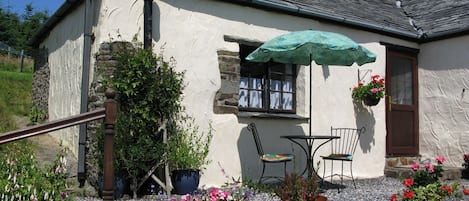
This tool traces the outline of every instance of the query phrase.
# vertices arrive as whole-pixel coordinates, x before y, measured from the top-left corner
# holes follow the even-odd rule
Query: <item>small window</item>
[[[244,111],[252,111],[274,113],[295,113],[296,107],[296,65],[272,62],[262,63],[245,61],[245,57],[250,53],[256,49],[256,47],[243,45],[240,45],[241,69],[240,73],[239,110]]]

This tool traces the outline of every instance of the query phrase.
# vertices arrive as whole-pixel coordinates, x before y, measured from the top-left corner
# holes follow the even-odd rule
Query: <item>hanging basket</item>
[[[365,97],[363,100],[364,105],[370,106],[374,106],[378,104],[380,100],[378,97],[378,99],[373,97]]]

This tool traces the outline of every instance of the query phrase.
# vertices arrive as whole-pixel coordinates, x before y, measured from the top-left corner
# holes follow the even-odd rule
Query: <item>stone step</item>
[[[405,166],[389,167],[385,167],[384,174],[386,177],[399,178],[407,178],[414,174],[414,171],[410,168],[410,164]],[[441,179],[442,180],[457,180],[461,179],[462,175],[462,170],[465,168],[459,167],[449,167],[443,166],[443,175]]]

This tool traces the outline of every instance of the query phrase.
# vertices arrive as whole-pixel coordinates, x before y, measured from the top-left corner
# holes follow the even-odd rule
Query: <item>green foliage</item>
[[[64,156],[65,152],[58,154],[52,166],[44,168],[39,167],[34,155],[30,142],[26,141],[19,141],[10,143],[0,146],[0,187],[0,200],[72,200],[72,196],[67,195],[66,191],[67,185],[66,181],[67,175],[65,166],[66,162]]]
[[[11,13],[10,11],[6,10],[0,8],[0,41],[5,43],[10,46],[18,50],[25,50],[27,55],[31,55],[32,48],[27,45],[28,40],[43,26],[49,17],[48,12],[46,11],[35,11],[31,4],[27,4],[25,8],[23,15],[20,16],[16,13]]]
[[[16,125],[14,121],[9,114],[8,110],[7,112],[7,107],[4,102],[0,102],[0,133],[2,133],[13,130],[16,128]]]
[[[461,192],[459,192],[459,183],[455,182],[451,185],[446,185],[441,183],[440,179],[443,175],[443,169],[442,164],[447,160],[442,156],[436,157],[437,165],[433,165],[430,163],[425,163],[423,168],[420,167],[420,164],[416,163],[410,167],[414,170],[414,174],[409,178],[404,180],[402,184],[406,187],[401,194],[392,194],[390,201],[405,200],[411,201],[443,200],[449,197],[461,197]]]
[[[318,194],[317,190],[318,188],[318,182],[317,177],[314,176],[308,179],[306,179],[302,176],[295,173],[291,173],[286,175],[283,183],[277,191],[277,195],[284,201],[314,201]]]
[[[377,99],[383,98],[385,93],[385,82],[384,78],[383,78],[378,75],[374,75],[372,76],[371,77],[371,81],[367,84],[365,85],[364,83],[360,82],[357,86],[353,88],[352,94],[352,98],[355,100],[360,100],[360,101],[368,97],[370,98]]]
[[[174,132],[170,137],[168,141],[167,155],[167,159],[170,165],[170,168],[174,170],[199,170],[210,162],[207,158],[209,152],[209,148],[211,140],[213,136],[211,126],[206,134],[199,131],[199,127],[194,124],[193,119],[187,118],[182,121],[183,125],[175,125]]]
[[[38,106],[34,104],[31,108],[31,110],[29,114],[29,118],[32,123],[34,124],[38,124],[42,123],[46,118],[47,120],[47,112]]]
[[[32,79],[32,75],[33,74],[2,71],[0,71],[0,103],[8,107],[4,107],[6,114],[10,115],[27,116],[29,113],[31,102]]]
[[[106,81],[113,88],[117,91],[117,100],[119,103],[119,110],[116,128],[115,144],[114,147],[116,168],[126,173],[131,182],[131,187],[135,195],[138,181],[151,167],[163,163],[163,155],[165,147],[162,141],[162,136],[160,131],[160,127],[165,127],[162,122],[170,122],[167,124],[172,124],[172,120],[182,109],[181,103],[183,86],[183,73],[173,71],[174,63],[165,61],[162,55],[157,55],[153,53],[151,49],[144,49],[138,44],[136,48],[128,43],[123,43],[120,50],[113,56],[117,59],[118,63],[111,79]]]

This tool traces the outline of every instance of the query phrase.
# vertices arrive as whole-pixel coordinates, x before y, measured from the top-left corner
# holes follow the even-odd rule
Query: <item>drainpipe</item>
[[[91,51],[92,29],[92,0],[85,0],[84,26],[84,39],[83,54],[82,67],[83,65],[82,73],[81,94],[81,98],[80,113],[88,112],[88,102],[90,67]],[[85,150],[86,146],[86,133],[87,135],[86,127],[86,123],[79,125],[79,139],[78,162],[78,175],[77,175],[80,187],[83,187],[86,179],[85,158],[86,154]]]
[[[144,0],[144,49],[151,48],[152,42],[152,0]]]

